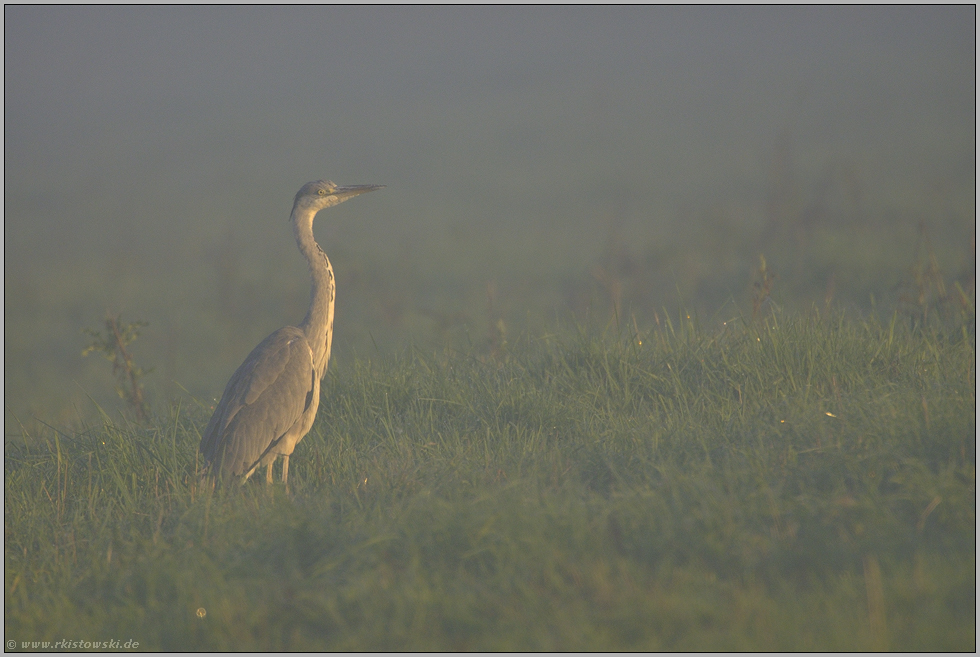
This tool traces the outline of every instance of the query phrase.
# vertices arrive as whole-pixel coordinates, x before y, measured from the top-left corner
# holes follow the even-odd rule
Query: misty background
[[[634,322],[642,329],[681,309],[696,312],[705,326],[750,312],[760,254],[777,275],[772,300],[794,311],[831,300],[853,314],[894,311],[910,268],[928,247],[950,280],[975,276],[975,7],[5,7],[4,398],[7,433],[36,417],[51,424],[93,417],[97,407],[120,409],[109,363],[80,353],[109,312],[149,322],[132,349],[157,408],[178,395],[211,402],[252,347],[273,329],[303,319],[310,283],[287,222],[295,190],[311,179],[388,187],[320,214],[314,231],[338,273],[338,301],[333,367],[406,347],[496,349],[502,342],[582,322],[597,327]]]

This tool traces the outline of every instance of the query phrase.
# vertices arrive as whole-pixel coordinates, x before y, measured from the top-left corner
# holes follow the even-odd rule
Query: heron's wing
[[[225,474],[239,475],[248,472],[272,444],[280,439],[300,418],[311,402],[315,381],[312,351],[304,333],[296,327],[285,327],[271,334],[254,349],[230,379],[202,438],[200,448],[207,462]]]

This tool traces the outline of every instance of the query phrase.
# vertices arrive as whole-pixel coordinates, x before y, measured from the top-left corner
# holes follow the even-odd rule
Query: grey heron
[[[267,482],[272,483],[273,465],[278,456],[283,456],[282,481],[287,482],[289,458],[296,445],[311,429],[318,409],[320,394],[320,382],[325,373],[330,355],[334,320],[335,280],[329,259],[314,239],[312,227],[315,215],[321,210],[338,204],[361,194],[379,189],[383,185],[361,185],[343,186],[322,180],[306,183],[296,194],[290,218],[298,248],[309,264],[312,286],[310,308],[300,325],[280,328],[257,345],[230,378],[205,430],[200,445],[200,450],[210,471],[223,477],[238,477],[245,481],[261,466],[267,466]]]

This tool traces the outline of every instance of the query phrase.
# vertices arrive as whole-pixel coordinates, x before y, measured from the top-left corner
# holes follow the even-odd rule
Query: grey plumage
[[[267,481],[272,482],[272,466],[278,455],[283,457],[282,481],[287,482],[289,456],[297,444],[310,430],[318,408],[320,384],[329,360],[332,340],[335,294],[335,282],[329,259],[313,238],[312,223],[317,212],[359,195],[383,187],[378,185],[339,186],[329,181],[314,181],[303,186],[296,195],[290,218],[299,249],[309,263],[312,286],[310,309],[301,324],[278,329],[257,345],[232,376],[204,432],[200,446],[207,467],[217,475],[247,478],[259,467],[267,466]]]

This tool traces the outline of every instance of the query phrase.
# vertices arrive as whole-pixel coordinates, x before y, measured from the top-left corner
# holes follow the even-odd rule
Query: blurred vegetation
[[[975,210],[972,193],[954,172],[941,173],[904,196],[886,188],[855,160],[803,151],[788,128],[778,134],[771,154],[746,175],[731,173],[730,186],[668,212],[662,205],[638,206],[643,181],[658,174],[651,162],[623,163],[628,177],[593,200],[588,167],[567,171],[579,196],[534,198],[500,200],[488,189],[439,199],[437,216],[414,210],[421,193],[392,186],[375,197],[329,210],[317,221],[317,237],[334,262],[338,285],[334,365],[365,356],[393,353],[410,343],[424,349],[456,348],[492,354],[515,335],[544,333],[566,325],[656,327],[666,311],[687,310],[707,328],[775,306],[792,313],[837,306],[855,318],[899,316],[923,324],[975,313]],[[236,204],[261,201],[262,213],[244,214],[246,208],[183,207],[168,233],[158,226],[125,224],[108,238],[78,233],[79,245],[99,239],[99,253],[67,250],[52,261],[39,261],[30,249],[8,252],[5,282],[5,432],[73,421],[99,417],[91,399],[113,414],[128,404],[115,398],[111,374],[92,360],[78,359],[80,329],[101,322],[105,307],[116,308],[149,321],[132,356],[158,373],[146,383],[146,402],[162,408],[185,390],[202,399],[214,398],[246,354],[270,331],[303,318],[309,299],[309,279],[285,223],[289,195],[275,201],[258,188],[234,197]],[[35,238],[23,221],[11,225],[8,243],[29,244]],[[498,151],[482,167],[506,172],[508,154]]]
[[[81,355],[84,357],[96,351],[113,364],[112,371],[119,381],[116,390],[119,397],[127,402],[139,421],[145,421],[148,416],[147,406],[141,378],[150,372],[136,365],[127,347],[139,337],[140,330],[149,324],[140,320],[124,324],[120,315],[115,316],[109,315],[105,321],[105,336],[102,332],[84,328],[83,332],[92,337],[92,343],[83,350]]]
[[[140,426],[105,415],[100,423],[23,433],[5,444],[5,638],[130,637],[149,650],[848,650],[970,651],[976,646],[975,336],[973,326],[936,310],[855,322],[828,308],[788,314],[763,305],[756,315],[705,328],[689,313],[660,315],[658,327],[637,331],[630,321],[601,333],[582,327],[558,334],[490,337],[484,350],[409,350],[395,356],[353,360],[328,371],[318,421],[291,459],[289,494],[260,480],[216,490],[197,479],[197,445],[210,408],[177,404]]]

